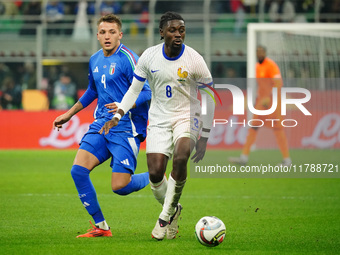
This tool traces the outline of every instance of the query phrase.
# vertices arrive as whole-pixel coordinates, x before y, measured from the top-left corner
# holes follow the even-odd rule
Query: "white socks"
[[[96,227],[104,230],[109,230],[110,229],[105,220],[101,222],[95,224]]]
[[[157,183],[152,183],[150,180],[150,183],[151,189],[154,195],[154,196],[159,203],[163,206],[166,193],[168,185],[168,182],[165,175],[164,174],[163,180]]]
[[[175,213],[176,207],[178,203],[182,193],[186,180],[182,181],[176,181],[172,178],[170,173],[168,184],[164,202],[163,209],[159,217],[160,218],[168,222],[169,221],[171,216]]]

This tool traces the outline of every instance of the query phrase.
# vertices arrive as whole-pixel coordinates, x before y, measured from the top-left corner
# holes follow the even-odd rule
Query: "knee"
[[[75,177],[79,175],[79,172],[77,167],[75,166],[77,165],[73,165],[70,172],[72,177],[74,178]]]
[[[162,171],[158,171],[154,169],[153,171],[149,169],[149,178],[151,182],[156,183],[157,183],[163,180],[164,174],[165,173],[161,170]]]
[[[129,184],[116,183],[112,183],[112,191],[116,194],[123,196],[128,195],[130,193],[132,193],[127,189],[127,185]]]
[[[175,171],[177,170],[186,169],[188,160],[188,156],[180,154],[176,155],[174,155],[173,162],[173,167]]]
[[[181,155],[177,155],[179,156],[175,156],[173,160],[173,166],[172,177],[176,180],[181,181],[186,179],[187,177],[187,167],[188,157]]]
[[[89,175],[90,171],[87,169],[81,166],[77,165],[73,165],[71,169],[71,175],[74,180],[77,179],[84,177]]]
[[[112,176],[111,187],[113,192],[119,195],[126,195],[129,194],[125,192],[127,186],[130,182],[131,180],[131,176],[132,175],[128,174],[117,173]]]
[[[111,186],[113,192],[119,194],[116,192],[124,188],[124,186],[125,188],[127,184],[123,183],[115,182],[113,182]]]
[[[155,162],[155,163],[149,165],[148,169],[149,171],[149,180],[150,178],[151,182],[156,183],[162,181],[162,180],[164,176],[165,170],[163,168],[162,164],[156,164],[159,162]]]

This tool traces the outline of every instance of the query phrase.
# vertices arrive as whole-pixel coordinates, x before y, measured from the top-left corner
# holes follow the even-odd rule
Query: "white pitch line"
[[[238,197],[240,196],[224,195],[185,195],[184,193],[183,198],[185,199],[189,198],[190,199],[203,199],[201,198],[208,199],[237,199],[241,198],[246,200],[251,199],[271,199],[294,200],[312,200],[319,199],[336,200],[340,198],[340,197],[336,196],[319,197],[307,196],[297,196],[299,197],[291,196],[244,196]],[[77,197],[77,194],[73,194],[51,193],[42,193],[44,194],[36,193],[24,193],[22,194],[18,194],[19,196],[34,197],[34,196],[39,197]],[[137,194],[132,194],[127,197],[134,198],[151,198],[153,197],[152,193],[151,195]],[[112,193],[113,194],[97,194],[98,197],[109,197],[116,196],[116,195]]]

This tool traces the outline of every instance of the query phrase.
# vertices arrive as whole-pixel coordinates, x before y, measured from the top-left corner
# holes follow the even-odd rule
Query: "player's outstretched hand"
[[[99,134],[103,134],[103,131],[105,135],[109,133],[109,131],[112,127],[117,126],[119,121],[118,118],[114,117],[114,118],[106,122],[102,128],[100,129]]]
[[[107,111],[110,113],[114,113],[118,110],[120,103],[116,102],[114,102],[112,103],[106,104],[105,107],[111,110]]]
[[[192,159],[194,163],[196,163],[203,159],[204,155],[205,155],[206,149],[208,138],[201,137],[197,142],[196,145],[196,149],[195,154],[190,158]]]
[[[53,124],[53,128],[57,128],[57,131],[62,128],[62,125],[69,121],[71,118],[70,116],[65,113],[66,114],[63,114],[59,116],[54,120]]]

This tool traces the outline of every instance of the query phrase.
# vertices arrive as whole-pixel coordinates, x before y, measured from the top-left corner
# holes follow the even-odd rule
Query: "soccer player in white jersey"
[[[147,132],[146,151],[150,182],[151,188],[156,199],[161,203],[163,207],[152,233],[152,237],[161,240],[165,238],[170,239],[175,238],[178,231],[178,220],[182,207],[179,202],[187,176],[187,163],[194,146],[196,151],[192,158],[194,162],[200,161],[204,156],[209,134],[212,124],[214,112],[214,99],[206,95],[208,114],[201,117],[200,101],[197,99],[198,87],[212,85],[212,78],[204,59],[195,50],[184,44],[186,28],[184,20],[178,13],[168,12],[161,16],[159,28],[161,37],[165,42],[146,49],[140,58],[135,69],[134,78],[130,88],[124,97],[117,111],[112,120],[106,122],[100,132],[109,132],[110,128],[116,126],[121,118],[132,106],[139,94],[146,79],[148,80],[152,91],[152,98],[149,113],[149,124]],[[165,176],[166,167],[170,157],[173,157],[173,167],[168,181]],[[200,138],[198,139],[200,129],[202,129]]]

